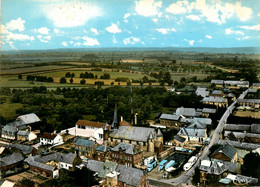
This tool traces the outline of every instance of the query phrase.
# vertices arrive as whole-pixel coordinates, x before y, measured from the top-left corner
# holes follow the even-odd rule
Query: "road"
[[[194,175],[195,171],[195,168],[199,166],[200,162],[208,156],[209,151],[212,146],[218,142],[219,138],[224,126],[226,123],[227,119],[232,112],[235,107],[235,105],[237,102],[237,100],[235,100],[227,109],[223,115],[222,116],[218,124],[218,125],[213,134],[210,141],[210,144],[206,146],[205,147],[202,153],[199,157],[197,161],[190,170],[187,171],[187,172],[176,178],[170,179],[162,179],[160,180],[161,182],[170,184],[175,186],[181,183],[191,184],[191,182],[190,178]],[[248,91],[249,90],[245,90],[239,97],[239,99],[243,99],[247,93]]]

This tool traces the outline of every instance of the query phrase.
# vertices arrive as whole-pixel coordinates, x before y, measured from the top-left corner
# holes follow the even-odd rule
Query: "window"
[[[103,139],[103,134],[99,134],[99,139]]]
[[[143,146],[146,146],[146,142],[143,142]]]

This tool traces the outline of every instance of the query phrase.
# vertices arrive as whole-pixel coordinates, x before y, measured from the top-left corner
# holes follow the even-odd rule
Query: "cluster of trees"
[[[26,80],[30,81],[34,81],[35,79],[35,81],[44,82],[53,82],[54,81],[52,77],[41,76],[37,76],[29,75],[26,77]]]
[[[75,74],[73,73],[67,72],[65,75],[66,78],[74,78],[75,76]]]
[[[97,78],[97,74],[95,77],[93,73],[89,72],[84,72],[86,73],[81,73],[80,76],[80,78],[85,78],[92,79]]]
[[[171,78],[170,72],[166,72],[160,71],[159,73],[153,72],[150,73],[150,76],[155,78],[158,79],[158,82],[163,83],[161,84],[168,83],[170,85],[174,84],[173,83],[173,80]]]
[[[103,89],[88,88],[76,89],[67,88],[52,90],[48,90],[43,87],[24,90],[13,90],[12,94],[9,90],[9,94],[13,103],[22,103],[24,107],[16,111],[18,115],[35,112],[42,120],[41,131],[53,132],[53,130],[60,130],[74,126],[77,120],[82,119],[89,119],[85,116],[94,116],[97,121],[107,122],[111,123],[113,119],[113,112],[116,103],[118,107],[118,115],[123,116],[126,121],[132,122],[134,113],[138,113],[138,125],[145,124],[147,119],[153,119],[154,114],[161,112],[164,107],[176,108],[181,106],[186,107],[196,107],[200,106],[200,98],[195,95],[185,94],[176,95],[166,90],[165,88],[155,88],[151,87],[141,88],[134,87],[130,89],[126,87],[115,86]]]
[[[105,73],[105,74],[100,76],[100,79],[110,79],[110,77],[111,77],[109,73]]]

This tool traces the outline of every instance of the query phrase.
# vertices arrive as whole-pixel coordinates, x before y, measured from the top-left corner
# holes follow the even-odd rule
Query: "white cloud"
[[[24,24],[25,22],[25,20],[23,20],[20,18],[19,18],[15,20],[12,20],[6,24],[6,29],[8,30],[12,30],[10,31],[14,30],[18,30],[20,32],[25,30]]]
[[[198,42],[201,43],[203,42],[201,38]]]
[[[51,41],[51,36],[47,36],[37,35],[37,37],[41,42],[45,43],[49,42],[50,39]]]
[[[212,39],[212,36],[208,35],[205,35],[206,38],[211,39]]]
[[[82,37],[82,38],[84,41],[82,45],[87,46],[91,46],[100,45],[100,44],[97,39],[88,37],[86,36]]]
[[[9,35],[6,35],[6,39],[9,41],[10,40],[20,40],[18,41],[32,40],[30,41],[34,40],[34,36],[30,36],[23,34],[19,34],[11,33],[11,32],[7,34]]]
[[[155,18],[151,20],[156,23],[159,21],[157,20],[159,19]]]
[[[49,34],[49,30],[50,31],[47,27],[41,27],[41,28],[34,30],[41,34],[45,35]]]
[[[128,38],[125,38],[123,41],[123,43],[126,45],[131,44],[135,44],[139,42],[140,42],[140,38],[137,38],[132,36]]]
[[[57,34],[64,34],[64,32],[56,28],[52,30],[54,31],[53,32]]]
[[[7,34],[8,32],[5,26],[4,25],[0,25],[0,34]]]
[[[99,34],[96,28],[91,28],[90,30],[96,35],[98,35]]]
[[[241,26],[239,27],[247,30],[260,30],[260,23],[259,25],[247,26]]]
[[[111,33],[119,33],[123,31],[117,27],[119,26],[116,25],[116,24],[112,23],[111,26],[107,27],[106,30]]]
[[[117,43],[119,42],[117,41],[115,35],[113,35],[113,42],[114,44]]]
[[[231,29],[233,28],[229,28],[225,29],[225,34],[228,35],[232,34],[239,35],[243,35],[245,34],[241,31],[236,31]]]
[[[161,12],[160,14],[159,10],[162,6],[162,1],[148,0],[138,0],[140,1],[135,1],[135,10],[137,14],[147,17],[153,16],[157,16],[159,17],[161,16]]]
[[[200,21],[201,20],[200,16],[196,15],[190,15],[186,16],[186,18],[194,21]]]
[[[55,26],[59,28],[62,27],[74,27],[84,25],[88,20],[102,15],[102,12],[100,8],[93,4],[83,2],[75,1],[71,1],[63,3],[61,3],[58,1],[55,2],[46,4],[42,6],[43,13],[47,16],[47,18],[51,20]]]
[[[259,13],[256,15],[260,17],[260,13]]]
[[[243,36],[245,37],[241,37],[235,38],[238,40],[244,40],[252,38],[249,36]]]
[[[73,41],[69,41],[70,44],[73,44],[75,42]]]
[[[68,46],[67,42],[63,41],[62,44],[63,46],[68,47]]]
[[[191,11],[193,8],[194,3],[191,3],[191,5],[188,1],[184,0],[186,1],[177,1],[177,2],[170,5],[166,10],[166,11],[171,13],[174,14],[183,14],[188,12],[192,12]]]
[[[131,15],[130,13],[126,13],[123,18],[126,19]]]
[[[185,39],[183,40],[189,43],[189,45],[193,46],[195,41],[193,40],[189,40]]]
[[[158,28],[160,29],[155,29],[162,34],[164,34],[164,35],[168,33],[170,31],[176,32],[175,28],[170,29],[168,28]]]
[[[83,45],[79,42],[77,42],[73,44],[75,45],[73,46],[79,46]]]
[[[245,21],[249,19],[251,17],[252,13],[252,9],[241,5],[240,1],[235,4],[227,3],[224,4],[224,1],[212,1],[200,0],[196,0],[196,2],[190,2],[185,0],[183,1],[176,1],[178,2],[172,4],[167,8],[166,9],[167,12],[174,14],[183,14],[190,13],[193,11],[197,13],[198,12],[200,13],[197,15],[189,15],[185,17],[188,19],[192,19],[190,20],[198,21],[202,18],[203,18],[207,21],[216,23],[221,24],[225,23],[227,19],[230,19],[231,17],[236,15],[241,21]]]

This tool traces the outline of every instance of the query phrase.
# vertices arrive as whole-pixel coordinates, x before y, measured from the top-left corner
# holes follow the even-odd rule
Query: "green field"
[[[8,102],[6,103],[0,104],[0,116],[2,116],[7,120],[13,120],[17,117],[16,110],[22,108],[23,106],[22,104],[18,103],[12,103]]]

